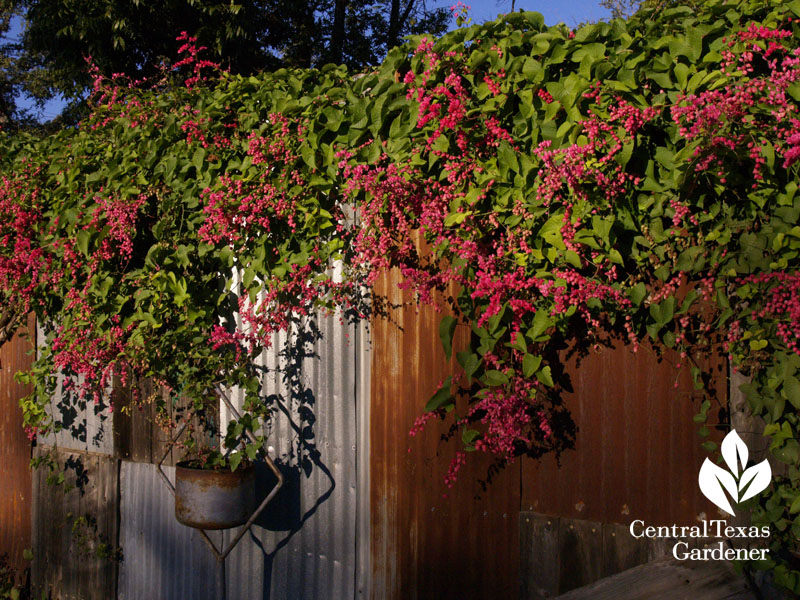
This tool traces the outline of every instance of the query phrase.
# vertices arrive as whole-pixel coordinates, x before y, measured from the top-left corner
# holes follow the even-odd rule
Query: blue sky
[[[546,25],[554,25],[562,21],[571,26],[577,25],[582,22],[595,21],[609,17],[609,13],[599,5],[599,1],[591,0],[563,0],[559,1],[535,0],[516,0],[515,10],[537,11],[543,14]],[[501,13],[508,13],[511,8],[511,0],[462,0],[464,4],[471,7],[470,14],[475,22],[479,23],[488,20],[493,20]],[[454,0],[428,0],[428,7],[449,7],[457,2]]]
[[[582,22],[595,21],[609,17],[608,11],[599,6],[599,1],[591,0],[562,0],[557,2],[542,0],[516,0],[515,10],[528,10],[543,13],[546,25],[554,25],[562,21],[571,26]],[[510,12],[511,6],[511,0],[462,0],[470,9],[469,14],[474,23],[479,23],[497,18],[498,14]],[[61,100],[56,99],[47,103],[39,115],[39,120],[46,121],[58,115],[64,104]],[[456,3],[456,0],[427,0],[427,7],[449,7]],[[33,107],[29,98],[18,98],[19,106],[26,108]],[[12,23],[11,37],[16,36],[19,30],[19,22]]]

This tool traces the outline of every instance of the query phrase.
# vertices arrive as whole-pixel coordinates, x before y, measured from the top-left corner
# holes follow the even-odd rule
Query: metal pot
[[[186,461],[176,464],[175,499],[175,514],[178,522],[191,527],[210,530],[232,528],[244,524],[256,509],[255,474],[254,465],[242,466],[235,471],[225,470],[208,470],[193,468]]]

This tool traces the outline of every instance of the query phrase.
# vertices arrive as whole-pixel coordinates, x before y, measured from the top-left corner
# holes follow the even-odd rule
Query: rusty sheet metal
[[[29,387],[17,384],[14,379],[15,372],[29,369],[33,358],[29,353],[34,344],[23,336],[28,332],[35,332],[33,316],[28,321],[28,325],[13,338],[0,347],[0,482],[0,555],[8,554],[10,566],[21,573],[28,565],[22,555],[24,549],[31,547],[31,474],[29,466],[31,454],[31,444],[22,427],[22,416],[19,400],[31,391]]]
[[[674,367],[681,360],[672,353],[661,360],[645,345],[635,354],[619,341],[612,345],[594,348],[584,357],[570,356],[560,381],[573,390],[564,394],[564,400],[578,429],[575,448],[564,453],[559,464],[551,455],[539,461],[524,460],[522,483],[523,508],[550,515],[622,523],[642,518],[649,524],[694,524],[703,513],[709,518],[718,518],[716,509],[701,495],[697,483],[699,468],[708,454],[702,449],[698,429],[692,418],[699,410],[700,400],[693,386],[687,360],[681,369]],[[709,425],[719,421],[719,407],[727,403],[727,365],[723,359],[711,357],[706,361],[714,373],[713,391],[717,410],[710,411]],[[712,438],[720,441],[723,432],[712,430]]]
[[[429,398],[446,376],[455,372],[456,361],[446,362],[437,333],[442,314],[427,306],[417,307],[409,293],[398,290],[399,274],[394,271],[381,277],[373,287],[374,296],[388,300],[389,316],[372,320],[373,351],[370,416],[371,422],[370,459],[372,579],[372,599],[456,598],[487,599],[518,597],[518,514],[520,507],[520,465],[516,463],[498,473],[484,492],[479,482],[486,479],[490,463],[485,456],[471,456],[453,489],[447,490],[442,480],[459,444],[440,442],[446,426],[431,420],[422,434],[412,438],[407,434]],[[466,328],[456,328],[455,347],[465,346]]]
[[[175,517],[173,498],[159,476],[155,465],[122,461],[120,476],[121,493],[120,506],[120,543],[124,556],[120,569],[118,600],[215,600],[215,560],[198,532],[179,523]],[[174,483],[174,467],[165,466],[164,471]],[[210,536],[218,544],[221,534],[211,532]]]
[[[60,375],[49,409],[49,413],[60,430],[47,436],[39,436],[38,442],[47,446],[61,448],[66,450],[81,451],[112,455],[114,451],[111,404],[111,389],[97,404],[93,400],[80,398],[76,393],[65,391],[62,385],[63,379]],[[45,339],[45,332],[40,325],[37,329],[37,343],[42,344]]]
[[[33,493],[33,544],[32,583],[35,597],[40,598],[44,592],[52,599],[108,600],[116,597],[118,558],[119,460],[96,454],[75,453],[63,450],[35,448],[37,456],[49,452],[65,475],[65,482],[59,486],[47,484],[48,469],[42,467],[34,472]]]
[[[369,364],[364,365],[366,328],[331,317],[318,319],[290,335],[279,335],[264,357],[263,393],[276,403],[278,410],[268,437],[272,455],[285,477],[284,486],[227,560],[228,598],[246,600],[255,598],[333,600],[355,598],[357,587],[366,586],[367,577],[358,571],[358,565],[364,564],[364,547],[368,535],[359,524],[359,511],[367,511],[366,489],[358,477],[363,470],[358,463],[363,455],[357,438],[364,426],[358,422],[360,407],[369,400],[361,396]],[[266,474],[258,479],[264,494],[273,483]],[[231,540],[232,532],[226,532],[226,543]]]

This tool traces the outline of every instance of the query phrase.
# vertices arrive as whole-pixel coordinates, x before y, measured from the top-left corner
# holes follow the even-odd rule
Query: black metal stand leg
[[[221,556],[217,557],[216,580],[217,600],[226,600],[226,586],[225,563],[225,557]]]

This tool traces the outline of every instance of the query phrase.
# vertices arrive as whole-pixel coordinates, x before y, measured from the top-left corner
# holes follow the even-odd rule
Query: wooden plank
[[[602,578],[613,575],[647,562],[648,558],[648,546],[646,538],[634,538],[630,533],[628,526],[617,524],[603,524],[603,564],[601,574]]]
[[[634,538],[630,533],[628,526],[620,524],[601,524],[597,522],[548,516],[523,510],[520,514],[520,598],[524,600],[538,600],[555,597],[568,591],[670,554],[677,540],[669,538]],[[708,539],[688,539],[689,548],[700,547],[709,541]]]
[[[131,450],[133,443],[133,425],[130,413],[129,386],[124,386],[118,378],[115,377],[112,388],[112,395],[114,406],[113,435],[114,441],[114,456],[120,459],[131,460]]]
[[[116,597],[118,565],[119,461],[108,456],[49,449],[57,467],[54,473],[64,472],[64,484],[56,486],[47,484],[47,468],[38,469],[35,475],[36,494],[33,507],[35,540],[32,583],[36,598],[47,592],[54,599],[80,598],[84,600],[107,600]],[[42,449],[37,449],[37,455],[43,455]]]
[[[562,518],[559,522],[558,539],[559,577],[559,592],[563,592],[592,583],[601,577],[603,570],[603,538],[602,525],[597,522],[583,520]]]
[[[172,466],[184,456],[179,447],[169,448],[169,442],[175,430],[165,430],[162,424],[163,419],[159,416],[158,403],[163,402],[166,408],[166,415],[182,424],[190,404],[188,399],[182,398],[176,402],[167,390],[156,388],[150,379],[144,379],[137,382],[139,402],[133,403],[133,394],[129,387],[124,390],[118,382],[115,386],[115,409],[114,432],[116,456],[121,459],[137,462],[156,464],[167,453],[165,465]],[[201,445],[218,445],[216,432],[206,430],[197,416],[193,416],[191,421],[196,433],[196,438]],[[219,416],[219,405],[214,405],[211,416],[212,422],[217,423]],[[184,441],[187,433],[184,433],[180,441]]]
[[[520,597],[524,600],[539,600],[553,597],[558,594],[559,576],[559,529],[560,519],[522,510],[519,515],[520,537]]]
[[[558,600],[648,600],[654,598],[661,600],[752,600],[753,594],[748,590],[743,578],[735,574],[730,564],[720,561],[679,561],[669,558],[665,558],[626,571],[611,577],[603,579],[591,585],[558,596]]]

